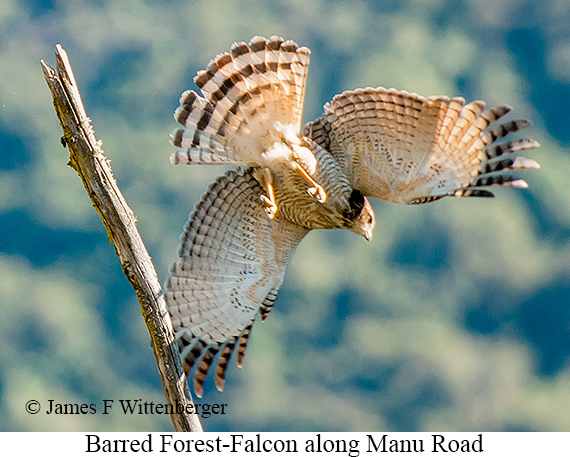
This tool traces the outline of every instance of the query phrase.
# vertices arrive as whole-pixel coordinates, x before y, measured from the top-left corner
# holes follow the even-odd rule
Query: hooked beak
[[[372,235],[373,235],[371,231],[368,231],[363,234],[363,235],[366,240],[369,241],[372,239]]]

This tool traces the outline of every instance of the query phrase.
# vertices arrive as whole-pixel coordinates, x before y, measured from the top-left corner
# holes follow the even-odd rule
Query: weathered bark
[[[57,44],[56,61],[57,72],[43,61],[41,63],[45,79],[52,93],[55,109],[63,130],[62,144],[68,146],[70,153],[69,165],[77,171],[88,193],[106,228],[109,239],[114,246],[124,272],[136,293],[142,309],[142,313],[151,337],[152,345],[168,403],[174,406],[182,405],[184,412],[174,412],[171,416],[176,431],[203,431],[199,418],[194,412],[193,403],[180,360],[178,348],[175,343],[172,324],[155,268],[136,227],[136,218],[121,193],[113,176],[109,161],[105,156],[100,143],[95,137],[90,121],[86,114],[67,54],[61,46]]]

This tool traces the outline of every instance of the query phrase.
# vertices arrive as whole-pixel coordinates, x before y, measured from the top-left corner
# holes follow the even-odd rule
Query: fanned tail
[[[271,147],[274,142],[281,139],[275,128],[275,122],[285,125],[291,124],[297,133],[300,128],[306,78],[310,51],[290,40],[286,41],[279,37],[274,36],[268,39],[257,37],[252,38],[249,45],[242,42],[234,43],[229,53],[220,54],[210,62],[206,70],[198,72],[195,81],[202,95],[192,90],[184,92],[180,100],[180,106],[175,113],[175,119],[184,127],[175,130],[171,135],[173,144],[179,148],[171,157],[172,163],[211,163],[259,164],[261,154]]]

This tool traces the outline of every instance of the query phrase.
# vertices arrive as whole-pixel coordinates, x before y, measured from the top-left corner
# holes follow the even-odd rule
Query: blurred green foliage
[[[204,403],[228,403],[227,414],[203,420],[206,430],[399,431],[533,430],[570,431],[570,197],[568,190],[570,127],[565,107],[570,103],[570,3],[564,0],[315,0],[309,1],[131,0],[4,0],[0,5],[0,359],[0,431],[172,430],[168,417],[119,413],[68,416],[25,413],[25,401],[96,404],[100,412],[103,399],[165,400],[140,309],[101,224],[59,142],[61,133],[38,60],[51,61],[56,42],[68,51],[88,111],[123,192],[138,218],[138,225],[163,281],[175,256],[178,236],[190,210],[222,168],[171,167],[168,134],[175,126],[172,116],[182,90],[193,87],[192,76],[234,41],[277,34],[312,48],[305,117],[308,121],[319,115],[324,103],[343,90],[380,85],[428,95],[443,94],[514,106],[514,117],[529,118],[535,125],[523,135],[537,138],[543,147],[533,155],[544,167],[525,176],[532,187],[527,191],[499,190],[497,200],[448,199],[419,207],[405,207],[375,202],[378,221],[374,240],[368,243],[353,234],[336,231],[311,233],[298,249],[270,320],[255,326],[243,369],[230,368],[224,394],[207,384]]]

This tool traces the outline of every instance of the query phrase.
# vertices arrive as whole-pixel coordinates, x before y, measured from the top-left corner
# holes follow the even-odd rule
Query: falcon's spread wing
[[[262,156],[275,142],[282,141],[285,133],[297,135],[301,127],[305,88],[310,52],[307,47],[299,47],[293,41],[274,36],[269,39],[255,37],[248,43],[234,43],[229,53],[221,54],[211,61],[207,70],[199,72],[194,81],[201,91],[202,96],[193,91],[185,91],[180,100],[180,105],[175,114],[175,118],[184,127],[174,131],[172,135],[174,145],[181,148],[171,156],[172,163],[217,163],[224,162],[257,165],[263,164]]]
[[[535,140],[522,139],[496,144],[497,140],[531,125],[525,120],[507,122],[489,130],[488,126],[510,112],[509,108],[502,106],[484,111],[484,102],[476,101],[466,104],[463,98],[431,97],[427,99],[418,95],[379,87],[344,92],[325,105],[323,116],[305,126],[304,133],[333,154],[354,188],[366,195],[393,202],[411,204],[432,201],[445,196],[494,196],[490,192],[479,187],[495,185],[527,187],[526,182],[505,172],[517,169],[540,168],[536,161],[520,157],[513,157],[512,153],[539,147]]]
[[[221,351],[215,376],[218,389],[222,391],[226,367],[234,347],[238,344],[238,362],[240,366],[253,322],[258,312],[264,320],[272,307],[282,282],[285,269],[295,249],[308,230],[285,220],[279,215],[273,220],[267,219],[260,198],[263,190],[254,178],[252,168],[227,172],[213,183],[194,211],[185,227],[179,252],[179,258],[171,268],[171,276],[167,282],[165,295],[184,362],[185,371],[189,372],[199,358],[194,381],[194,391],[201,397],[205,377],[217,353]]]

